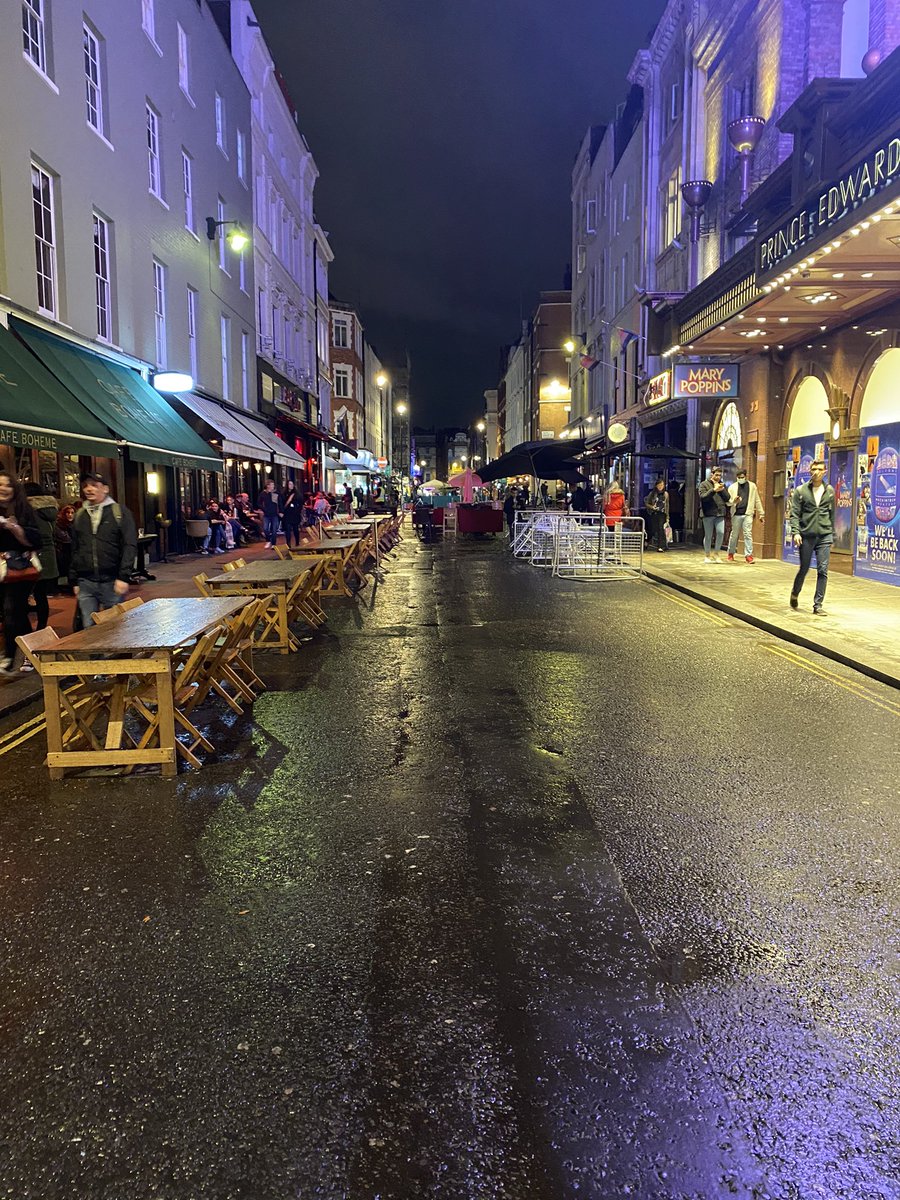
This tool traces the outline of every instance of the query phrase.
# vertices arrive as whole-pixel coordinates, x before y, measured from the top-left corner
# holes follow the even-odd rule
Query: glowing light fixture
[[[194,380],[190,374],[181,372],[168,371],[155,373],[152,379],[153,386],[158,392],[171,393],[190,392],[194,386]]]
[[[160,476],[158,472],[154,471],[150,471],[146,473],[145,482],[147,494],[151,496],[158,496],[160,491]]]

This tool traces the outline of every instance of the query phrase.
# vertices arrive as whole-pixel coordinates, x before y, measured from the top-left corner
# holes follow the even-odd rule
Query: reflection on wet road
[[[34,741],[3,756],[2,1083],[0,1197],[12,1200],[283,1200],[292,1196],[348,1200],[529,1200],[767,1196],[781,1200],[890,1200],[899,1196],[897,795],[900,706],[897,694],[647,583],[572,584],[511,561],[492,543],[423,547],[407,538],[376,595],[332,607],[329,631],[289,659],[258,656],[270,689],[246,716],[214,720],[218,758],[179,780],[98,778],[48,783]]]

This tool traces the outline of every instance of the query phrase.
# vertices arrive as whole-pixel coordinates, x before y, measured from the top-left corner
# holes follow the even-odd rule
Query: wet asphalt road
[[[331,608],[331,632],[289,659],[260,657],[270,688],[248,716],[212,723],[219,759],[171,784],[155,778],[47,781],[34,743],[1,758],[0,1195],[4,1200],[307,1200],[521,1200],[770,1197],[780,1200],[887,1200],[900,1196],[900,1080],[897,889],[900,696],[648,583],[576,584],[509,560],[493,542],[423,548],[408,536],[377,594]]]

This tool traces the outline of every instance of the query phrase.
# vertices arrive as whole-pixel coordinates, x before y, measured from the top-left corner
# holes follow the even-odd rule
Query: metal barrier
[[[520,510],[516,512],[511,547],[513,553],[516,557],[527,558],[534,565],[552,565],[556,523],[563,513],[550,510]]]
[[[553,575],[582,580],[611,578],[638,577],[642,576],[645,536],[644,520],[638,517],[624,517],[611,526],[602,514],[567,514],[558,520],[553,555]]]

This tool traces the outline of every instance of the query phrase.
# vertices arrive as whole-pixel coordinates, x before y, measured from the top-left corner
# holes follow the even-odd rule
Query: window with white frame
[[[57,309],[56,276],[56,240],[54,194],[53,179],[45,170],[32,163],[33,216],[38,304],[38,310],[55,318]]]
[[[162,199],[162,177],[160,151],[160,118],[155,109],[147,102],[146,107],[147,141],[148,153],[148,179],[150,192],[158,198]]]
[[[83,27],[83,48],[85,77],[87,122],[98,134],[105,135],[104,102],[100,39],[86,23]]]
[[[280,351],[279,337],[281,324],[277,307],[272,304],[271,311],[271,324],[272,346],[273,357],[279,357]]]
[[[45,0],[22,0],[23,53],[42,73],[47,74],[45,15]]]
[[[242,404],[245,409],[249,408],[249,368],[250,346],[250,334],[246,331],[241,331],[241,392]]]
[[[247,146],[246,135],[242,130],[238,130],[236,134],[236,162],[238,178],[242,184],[246,186],[248,181],[247,170]]]
[[[216,142],[217,146],[227,155],[226,136],[227,138],[225,101],[223,96],[216,92],[215,97],[215,110]]]
[[[193,193],[193,160],[186,150],[182,149],[182,170],[184,205],[184,225],[191,233],[196,233],[196,224]]]
[[[197,333],[198,311],[198,294],[195,289],[187,287],[187,328],[189,351],[189,358],[191,375],[195,382],[198,380],[198,350]]]
[[[242,251],[238,254],[239,277],[239,286],[241,291],[249,296],[249,290],[247,284],[247,255]]]
[[[217,200],[217,217],[218,227],[217,231],[219,240],[219,265],[221,270],[227,274],[227,260],[226,255],[227,247],[226,230],[227,226],[224,223],[226,219],[225,213],[226,209],[225,202],[220,196]]]
[[[333,384],[335,397],[339,399],[349,399],[351,394],[350,387],[350,370],[347,366],[337,365],[334,368]]]
[[[154,314],[156,366],[164,369],[167,364],[166,296],[166,273],[164,265],[154,258],[153,263]]]
[[[586,200],[585,225],[586,233],[592,233],[596,232],[597,209],[597,202],[595,198]]]
[[[628,296],[628,278],[629,256],[627,252],[622,256],[621,275],[621,302],[620,307],[624,309]]]
[[[142,26],[145,32],[152,42],[156,45],[155,8],[155,0],[141,0],[142,14]]]
[[[349,318],[336,316],[333,318],[334,346],[338,348],[349,348],[350,341],[349,322]]]
[[[576,272],[579,276],[584,272],[586,265],[586,248],[583,244],[577,245],[576,256]]]
[[[267,342],[265,331],[266,301],[266,296],[264,288],[258,288],[257,309],[257,323],[259,348],[261,352],[265,349]]]
[[[178,67],[179,87],[190,100],[190,47],[188,35],[179,22],[177,28]]]
[[[100,340],[112,341],[112,293],[110,228],[107,220],[95,212],[93,216],[93,238],[94,250],[97,335]]]
[[[231,320],[227,315],[221,314],[220,322],[221,364],[222,372],[222,397],[225,401],[230,399],[230,381],[229,358]]]

